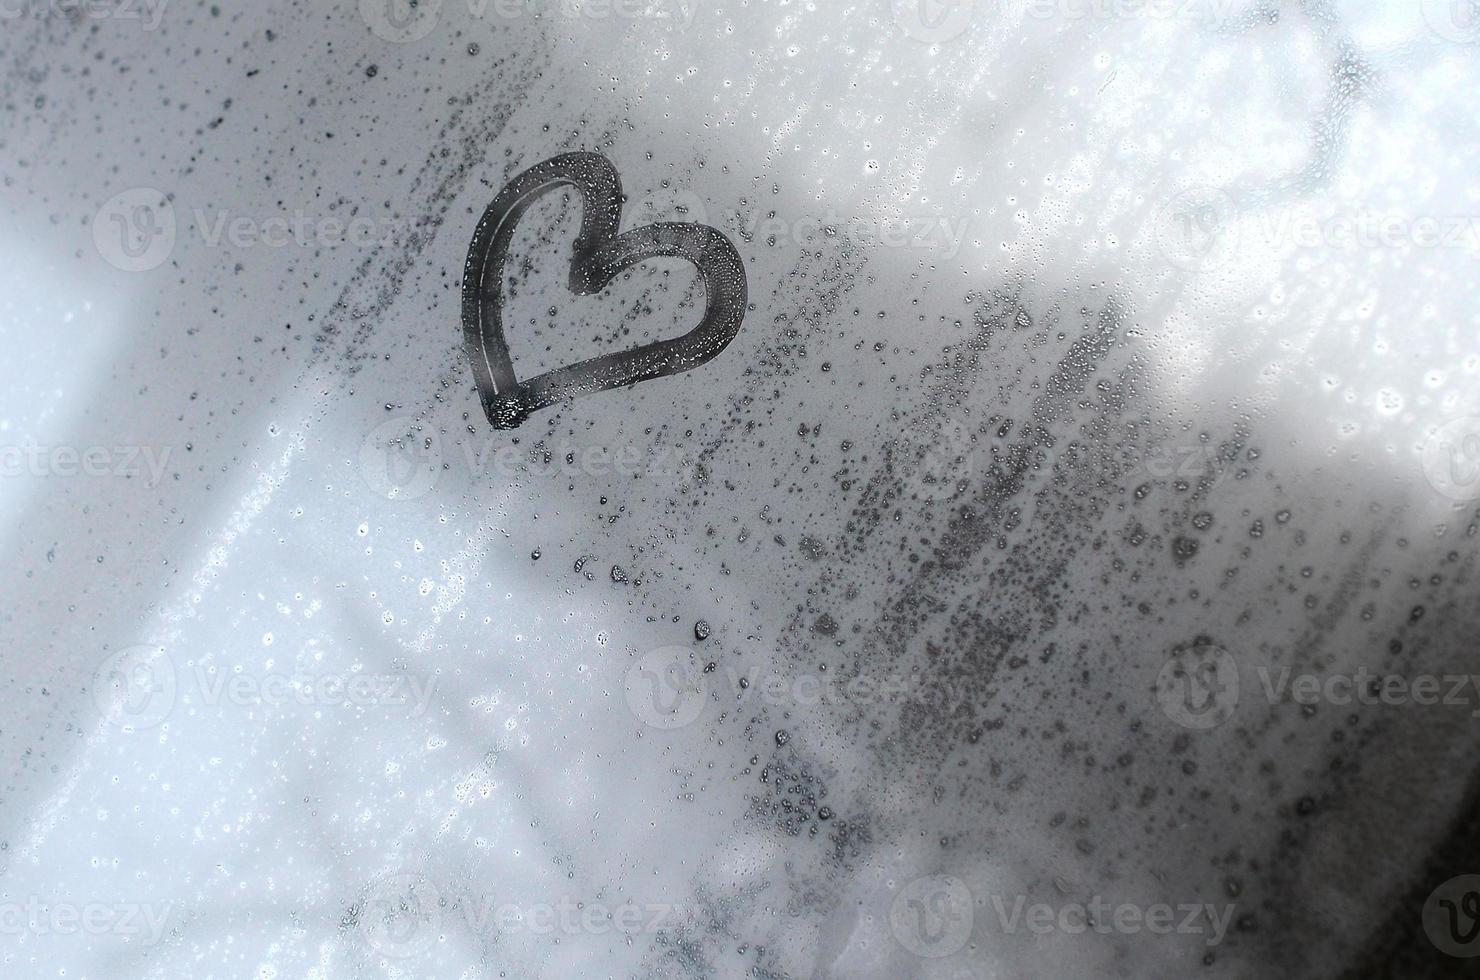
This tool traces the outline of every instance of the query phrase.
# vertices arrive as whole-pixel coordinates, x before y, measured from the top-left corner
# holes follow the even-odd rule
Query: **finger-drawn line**
[[[516,428],[536,411],[562,401],[680,373],[701,366],[719,354],[736,335],[746,312],[748,288],[742,261],[730,240],[710,225],[663,221],[618,235],[622,206],[621,179],[612,163],[597,153],[577,152],[552,157],[519,174],[498,194],[479,221],[469,250],[463,283],[464,340],[487,418],[496,429]],[[572,249],[569,288],[578,295],[598,293],[624,269],[653,257],[678,257],[695,265],[706,290],[705,314],[697,327],[682,336],[600,356],[553,370],[522,382],[515,375],[502,321],[504,299],[503,270],[516,225],[529,206],[542,195],[562,186],[574,187],[583,197],[582,225]]]

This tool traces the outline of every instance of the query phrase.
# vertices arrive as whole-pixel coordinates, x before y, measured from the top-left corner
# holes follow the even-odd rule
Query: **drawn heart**
[[[482,216],[470,246],[463,282],[464,345],[473,367],[485,414],[496,429],[517,428],[534,412],[559,402],[698,368],[721,352],[737,334],[747,308],[747,278],[734,245],[716,229],[697,223],[660,222],[617,235],[623,202],[619,175],[612,163],[598,153],[578,152],[551,157],[518,175],[501,191]],[[556,369],[521,383],[515,375],[502,323],[504,265],[515,227],[526,209],[540,196],[563,185],[575,188],[583,198],[582,225],[572,251],[569,288],[580,296],[597,293],[625,268],[654,257],[678,257],[696,266],[706,291],[705,313],[698,326],[683,336],[597,357]]]

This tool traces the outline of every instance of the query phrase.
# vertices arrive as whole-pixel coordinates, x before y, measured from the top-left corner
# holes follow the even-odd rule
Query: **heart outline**
[[[462,283],[464,346],[472,366],[486,417],[496,429],[516,429],[534,412],[563,401],[692,370],[716,357],[735,337],[747,311],[748,283],[740,256],[728,238],[710,225],[663,221],[618,234],[623,203],[620,177],[614,165],[600,154],[574,151],[542,161],[512,179],[485,210],[470,245]],[[569,287],[577,296],[598,293],[626,268],[655,257],[681,258],[695,266],[705,287],[706,310],[699,324],[681,336],[599,356],[551,370],[521,383],[515,374],[502,322],[503,272],[514,230],[523,214],[539,197],[562,186],[573,187],[583,198],[581,229],[572,246]]]

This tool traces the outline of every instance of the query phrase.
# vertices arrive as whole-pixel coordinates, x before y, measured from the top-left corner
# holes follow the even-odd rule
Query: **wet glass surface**
[[[0,432],[5,720],[0,723],[0,965],[12,977],[1463,977],[1480,951],[1475,577],[1480,451],[1475,88],[1480,19],[1464,4],[900,0],[845,4],[661,0],[369,0],[310,5],[20,1],[0,5],[4,280]],[[567,153],[598,154],[620,179],[618,201],[601,165],[520,202],[493,257],[477,248],[480,218],[525,171]],[[476,367],[494,296],[506,354]],[[672,349],[714,309],[744,320]]]

